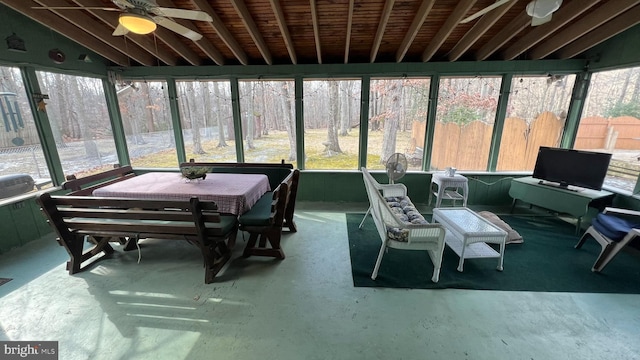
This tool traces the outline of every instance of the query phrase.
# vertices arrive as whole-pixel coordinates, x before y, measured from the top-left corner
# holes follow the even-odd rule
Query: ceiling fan
[[[527,14],[532,17],[531,26],[537,26],[548,22],[551,20],[553,12],[559,9],[560,5],[562,4],[562,0],[532,0],[527,4],[526,9]],[[460,21],[460,23],[467,23],[487,13],[492,10],[501,6],[511,1],[518,1],[516,0],[497,0],[495,3]]]
[[[200,40],[202,35],[176,22],[172,18],[176,18],[192,20],[213,22],[213,20],[210,15],[202,11],[178,9],[161,7],[156,4],[154,0],[111,0],[118,8],[100,7],[34,7],[34,9],[79,10],[95,10],[116,11],[120,12],[118,25],[113,33],[114,36],[124,35],[130,32],[138,34],[147,34],[153,32],[159,25],[188,38],[194,41]]]

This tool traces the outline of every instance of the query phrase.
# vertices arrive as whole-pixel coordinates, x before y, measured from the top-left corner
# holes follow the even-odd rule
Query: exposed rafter
[[[130,67],[229,65],[298,65],[299,59],[304,59],[304,64],[352,64],[394,61],[403,62],[446,60],[452,62],[471,60],[523,60],[556,59],[570,53],[573,59],[585,61],[585,52],[604,38],[625,28],[631,21],[616,23],[640,4],[640,0],[565,0],[549,21],[539,26],[530,26],[532,18],[525,10],[530,0],[437,0],[317,0],[295,1],[269,0],[128,0],[134,8],[122,8],[112,0],[0,0],[0,12],[11,12],[10,7],[109,60],[106,64]],[[129,33],[123,36],[113,36],[114,29],[119,29],[119,15],[127,11],[150,17],[159,25],[149,36]],[[470,23],[459,23],[470,14],[481,14]],[[212,17],[199,15],[199,10]],[[640,27],[628,32],[640,32]]]
[[[232,52],[241,64],[248,65],[249,62],[248,57],[245,52],[226,27],[223,22],[206,0],[191,0],[191,2],[201,10],[209,14],[213,20],[210,24],[211,24],[222,40]]]
[[[431,10],[436,0],[424,0],[421,4],[414,17],[411,24],[400,45],[396,52],[396,57],[395,55],[396,62],[401,62],[418,32],[422,26],[427,16]]]
[[[372,64],[375,60],[386,28],[395,0],[386,0],[377,28],[376,34],[371,48],[370,57],[370,61]]]
[[[111,46],[134,60],[146,66],[154,65],[156,61],[154,57],[135,44],[126,42],[123,38],[114,38],[110,28],[103,26],[96,26],[95,20],[85,14],[80,10],[62,10],[53,9],[49,10],[35,10],[42,12],[49,11],[55,14],[61,18],[76,26],[83,31],[91,34],[96,38],[105,44]],[[37,0],[36,3],[46,7],[58,7],[70,4],[63,0]]]
[[[528,54],[530,59],[541,59],[575,40],[584,34],[602,25],[628,10],[634,6],[640,4],[640,0],[616,0],[606,7],[599,11],[588,14],[578,22],[571,25],[541,44],[532,49]]]
[[[219,65],[224,65],[224,58],[218,49],[213,46],[210,41],[203,37],[202,39],[194,42],[209,58]],[[168,45],[188,61],[195,61],[197,54],[190,49],[185,49],[180,47]],[[199,31],[192,21],[180,19],[175,19],[177,23],[187,28],[192,31],[200,33]],[[160,6],[171,8],[176,6],[171,0],[156,0],[156,3]],[[177,36],[172,40],[179,42],[179,38]],[[177,47],[180,51],[176,50]]]
[[[63,21],[56,15],[48,11],[36,10],[31,9],[31,4],[23,0],[3,0],[4,4],[25,15],[37,22],[53,30],[83,46],[93,51],[99,55],[121,66],[125,66],[129,65],[129,58],[112,47],[101,43],[97,43],[95,37],[89,34],[79,30],[76,26],[68,22]]]
[[[293,65],[297,64],[297,58],[292,39],[286,23],[284,14],[281,6],[279,0],[270,0],[271,6],[281,33],[283,39],[285,43],[285,46],[288,52]]]
[[[231,2],[241,19],[248,31],[256,46],[262,55],[265,61],[268,65],[272,65],[272,57],[271,53],[251,15],[246,6],[244,0],[231,0]]]
[[[454,29],[466,15],[476,1],[477,0],[464,0],[459,2],[451,14],[434,37],[433,37],[424,51],[421,58],[423,62],[429,61],[444,42]]]
[[[475,60],[480,61],[485,60],[511,39],[519,33],[530,26],[531,17],[524,12],[523,12],[503,28],[484,45],[479,49],[475,55]]]
[[[596,29],[587,33],[572,43],[558,51],[558,54],[561,59],[566,59],[575,56],[604,41],[640,23],[640,4],[625,13],[615,18],[611,21]]]
[[[344,63],[348,63],[349,54],[349,50],[351,37],[351,31],[353,19],[354,4],[355,0],[349,0],[349,6],[347,23],[346,38],[345,46]]]
[[[317,59],[319,64],[322,64],[322,56],[319,31],[318,17],[316,5],[316,0],[310,0],[310,6],[313,29]]]
[[[570,2],[562,7],[552,15],[552,20],[547,23],[536,27],[523,36],[515,43],[505,50],[502,54],[503,60],[512,60],[530,48],[537,44],[562,27],[599,2],[601,0],[581,0]]]
[[[499,19],[518,2],[514,1],[511,1],[500,6],[481,17],[474,25],[462,38],[450,52],[448,55],[448,61],[455,61],[459,59],[473,44],[477,42],[480,37],[488,31],[496,22]]]
[[[178,57],[165,52],[157,52],[154,42],[150,37],[144,36],[127,36],[127,41],[135,43],[149,53],[154,55],[164,63],[171,66],[177,65],[178,61]],[[118,17],[117,13],[108,11],[88,9],[86,11],[100,20],[107,25],[113,28],[118,24]],[[79,0],[72,0],[80,6],[83,6],[83,2]]]

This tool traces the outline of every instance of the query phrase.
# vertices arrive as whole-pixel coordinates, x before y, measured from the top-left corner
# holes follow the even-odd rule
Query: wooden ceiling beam
[[[370,61],[372,64],[375,60],[386,28],[395,0],[386,0],[378,25],[375,37],[371,48],[370,57]]]
[[[399,47],[396,52],[396,62],[401,62],[409,48],[423,24],[432,8],[436,0],[426,0],[421,2],[421,4],[415,15],[409,28]]]
[[[133,36],[127,36],[128,41],[130,41],[136,44],[149,53],[155,56],[167,65],[174,66],[178,63],[178,59],[176,56],[164,52],[157,54],[154,43],[150,37],[137,35]],[[90,9],[86,9],[86,11],[113,29],[117,28],[119,16],[117,12]],[[74,0],[72,1],[80,6],[87,6],[86,1],[78,0]]]
[[[270,0],[271,6],[274,14],[286,47],[293,65],[297,64],[297,58],[295,50],[292,39],[285,20],[284,13],[280,4],[279,0]]]
[[[213,61],[218,65],[224,65],[224,57],[216,47],[212,45],[210,41],[203,37],[199,40],[195,41],[188,39],[184,40],[179,36],[175,36],[174,40],[183,43],[186,41],[193,41],[195,45],[199,48]],[[202,61],[196,53],[188,47],[180,47],[176,49],[176,46],[167,45],[169,46],[175,51],[179,53],[186,60],[193,64],[192,61],[196,61],[199,63],[193,65],[201,65]],[[200,33],[200,30],[195,26],[194,21],[190,21],[185,19],[172,18],[179,24],[196,33]],[[156,3],[160,6],[170,8],[176,7],[174,3],[170,0],[156,0]],[[153,53],[160,57],[160,55],[157,51]]]
[[[455,27],[457,27],[460,22],[475,3],[477,0],[461,0],[456,6],[451,14],[433,38],[429,42],[429,44],[422,54],[421,60],[425,62],[429,61],[449,36]]]
[[[638,5],[626,12],[594,30],[585,34],[581,37],[557,52],[560,59],[567,59],[578,55],[583,52],[628,29],[640,23],[640,5]]]
[[[265,61],[269,65],[273,65],[272,57],[271,53],[254,20],[246,6],[244,0],[231,0],[232,4],[248,31],[255,44],[262,55]]]
[[[516,1],[511,1],[502,5],[481,17],[474,25],[461,39],[448,54],[448,61],[456,61],[484,34],[512,7],[518,2]]]
[[[218,34],[218,35],[236,57],[241,64],[248,65],[249,62],[248,57],[244,51],[226,27],[220,18],[215,12],[207,0],[191,0],[192,3],[201,10],[209,14],[213,20],[210,24]]]
[[[349,0],[349,9],[348,11],[347,22],[346,39],[345,46],[344,63],[347,64],[348,62],[350,45],[350,41],[352,28],[353,17],[354,7],[355,0]]]
[[[46,10],[41,10],[31,9],[32,3],[22,0],[2,0],[2,3],[18,12],[23,14],[33,20],[72,40],[82,46],[90,50],[120,66],[125,66],[129,65],[130,59],[124,54],[112,47],[102,43],[97,42],[95,37],[83,31],[79,31],[78,27],[64,21],[61,21],[60,17]]]
[[[618,0],[607,2],[591,13],[587,15],[578,22],[571,25],[543,43],[538,45],[529,52],[529,58],[536,60],[544,58],[582,36],[584,34],[602,25],[628,10],[634,6],[640,4],[640,0]]]
[[[314,37],[315,41],[315,46],[317,55],[318,63],[322,65],[322,57],[320,40],[319,29],[318,17],[317,13],[316,2],[315,0],[310,0],[310,6]]]
[[[526,14],[526,12],[523,12],[519,15],[503,28],[475,53],[475,57],[476,61],[482,61],[486,59],[490,56],[511,39],[530,25],[531,17]]]
[[[202,59],[190,48],[182,41],[176,33],[163,27],[158,26],[156,30],[151,34],[159,40],[163,42],[177,53],[192,65],[197,66],[202,65]],[[155,55],[160,51],[156,51]],[[188,41],[193,41],[189,39]]]
[[[582,0],[569,2],[566,6],[561,6],[560,9],[553,13],[551,21],[536,27],[523,36],[515,43],[502,52],[502,58],[505,60],[512,60],[530,48],[534,46],[562,27],[599,2],[601,0]]]
[[[135,44],[129,44],[122,38],[113,36],[110,28],[102,26],[97,26],[96,21],[84,13],[81,9],[75,10],[64,10],[51,9],[47,10],[33,10],[43,12],[49,11],[70,23],[76,26],[85,32],[92,35],[99,40],[124,54],[139,63],[146,66],[153,66],[156,62],[155,58]],[[34,2],[42,6],[49,7],[56,7],[69,6],[68,2],[64,0],[35,0]]]

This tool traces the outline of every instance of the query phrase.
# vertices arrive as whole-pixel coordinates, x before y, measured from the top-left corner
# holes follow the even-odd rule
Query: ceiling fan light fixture
[[[138,34],[148,34],[156,30],[157,26],[155,22],[147,15],[128,12],[126,13],[121,13],[119,17],[119,23],[131,32]]]

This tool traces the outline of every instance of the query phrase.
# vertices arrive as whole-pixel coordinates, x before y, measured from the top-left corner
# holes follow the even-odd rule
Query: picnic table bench
[[[204,259],[205,275],[205,283],[211,283],[219,271],[230,258],[237,234],[238,224],[236,216],[218,214],[216,203],[209,201],[200,201],[194,196],[190,201],[174,200],[157,200],[66,195],[54,196],[46,192],[38,195],[37,200],[50,225],[56,230],[58,243],[65,248],[71,258],[67,263],[67,270],[71,275],[82,270],[82,263],[89,260],[97,260],[96,256],[112,254],[114,250],[110,243],[127,241],[136,243],[140,239],[148,238],[174,240],[184,240],[196,245],[200,250]],[[85,240],[92,242],[94,247],[84,251]]]

